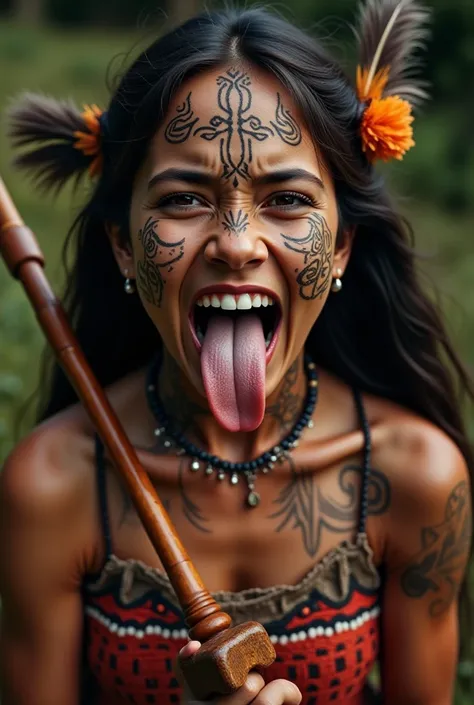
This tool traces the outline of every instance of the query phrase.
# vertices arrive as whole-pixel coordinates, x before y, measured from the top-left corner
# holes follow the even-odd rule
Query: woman
[[[17,161],[48,187],[59,187],[88,168],[95,185],[71,232],[76,254],[65,298],[81,344],[207,586],[236,622],[255,619],[265,624],[278,656],[263,677],[253,672],[238,693],[215,699],[219,705],[271,704],[354,705],[368,702],[367,677],[379,659],[385,704],[447,705],[451,702],[458,648],[458,596],[470,548],[469,448],[455,391],[457,381],[470,388],[438,315],[418,284],[407,226],[392,205],[374,161],[401,157],[411,145],[411,106],[424,95],[408,72],[411,50],[424,35],[425,12],[413,3],[384,0],[362,10],[359,31],[361,58],[356,91],[335,61],[304,33],[264,10],[226,11],[202,15],[152,44],[126,72],[105,113],[29,95],[12,110],[13,137],[29,149]],[[2,475],[3,705],[76,705],[80,701],[102,705],[192,702],[176,677],[174,663],[194,652],[170,584],[91,424],[61,372],[56,367],[39,427],[11,453]]]

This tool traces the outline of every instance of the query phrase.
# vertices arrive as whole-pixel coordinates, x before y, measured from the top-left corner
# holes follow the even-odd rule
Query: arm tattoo
[[[232,234],[238,237],[242,233],[246,231],[248,226],[249,222],[248,214],[244,213],[240,208],[236,214],[234,211],[229,211],[224,214],[224,220],[222,224],[229,234]]]
[[[332,236],[326,221],[320,214],[312,214],[307,219],[309,227],[309,232],[301,238],[295,238],[281,233],[285,246],[289,249],[302,255],[304,267],[298,274],[297,279],[300,297],[306,300],[314,300],[323,294],[329,286],[331,275],[332,251]]]
[[[280,532],[291,523],[291,528],[300,530],[305,550],[309,556],[314,557],[320,548],[323,530],[335,533],[344,533],[353,530],[357,517],[357,511],[360,505],[360,487],[361,467],[353,465],[345,466],[339,471],[338,484],[347,500],[343,503],[329,496],[325,496],[317,485],[314,475],[304,470],[297,470],[293,460],[289,458],[291,477],[287,486],[283,488],[275,502],[281,508],[269,517],[281,519],[275,531]],[[380,514],[386,510],[390,503],[390,488],[386,478],[380,471],[371,470],[369,478],[368,514]]]
[[[401,586],[407,597],[422,598],[431,592],[429,612],[433,618],[445,613],[456,597],[463,574],[470,547],[471,527],[471,516],[468,483],[464,481],[456,485],[449,496],[446,504],[444,520],[440,524],[422,528],[421,533],[421,549],[410,564],[404,570],[401,577]]]
[[[222,176],[227,180],[231,179],[234,187],[238,187],[239,179],[249,180],[249,166],[252,161],[252,145],[255,140],[260,142],[276,135],[289,145],[298,145],[301,141],[301,130],[287,109],[282,105],[281,96],[277,93],[277,104],[274,121],[270,122],[271,126],[264,125],[261,119],[251,112],[252,104],[251,80],[248,74],[237,69],[230,69],[224,74],[217,78],[217,100],[219,111],[211,119],[208,125],[193,129],[200,118],[195,117],[191,105],[191,92],[177,110],[177,114],[169,123],[165,129],[165,140],[174,143],[182,143],[192,135],[197,135],[208,141],[219,140],[220,157],[223,170]]]
[[[298,361],[296,360],[288,370],[284,378],[282,388],[275,403],[267,407],[266,414],[270,415],[280,422],[282,430],[286,432],[293,426],[297,419],[302,405],[302,395],[294,391],[298,376]]]
[[[166,282],[160,270],[166,267],[168,272],[172,272],[173,264],[183,258],[185,238],[176,242],[168,243],[161,239],[156,231],[159,220],[150,217],[146,222],[144,228],[139,230],[138,238],[144,249],[144,260],[137,263],[137,283],[146,300],[160,308],[162,302],[164,286]]]

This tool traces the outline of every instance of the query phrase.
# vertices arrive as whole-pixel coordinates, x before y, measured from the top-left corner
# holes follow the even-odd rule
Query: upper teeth
[[[244,293],[239,295],[232,295],[227,293],[225,294],[213,294],[210,296],[206,295],[198,299],[196,303],[199,306],[219,308],[226,310],[243,310],[260,307],[266,307],[274,304],[274,300],[269,296],[265,295]]]

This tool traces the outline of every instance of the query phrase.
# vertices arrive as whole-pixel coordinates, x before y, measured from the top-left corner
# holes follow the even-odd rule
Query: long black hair
[[[190,78],[208,69],[241,62],[258,67],[276,77],[294,98],[334,180],[341,224],[355,229],[354,245],[341,292],[328,300],[306,343],[315,360],[347,383],[369,393],[393,400],[437,425],[458,445],[472,473],[474,460],[462,418],[460,393],[474,397],[473,387],[447,335],[438,310],[420,285],[416,271],[411,229],[392,204],[380,175],[363,154],[359,130],[361,106],[351,81],[318,42],[293,25],[263,9],[227,10],[199,15],[155,42],[133,62],[119,83],[102,122],[104,163],[102,173],[89,200],[69,232],[66,249],[73,252],[64,301],[81,345],[100,383],[106,386],[147,362],[161,343],[158,334],[136,297],[127,296],[105,232],[105,220],[119,223],[124,240],[128,239],[128,214],[133,178],[177,88]],[[33,171],[43,187],[60,187],[69,177],[81,175],[91,161],[73,147],[72,133],[81,127],[81,113],[70,104],[28,96],[12,110],[13,136],[18,143],[31,147],[16,163]],[[54,366],[38,417],[44,419],[73,403],[76,395],[58,366]]]

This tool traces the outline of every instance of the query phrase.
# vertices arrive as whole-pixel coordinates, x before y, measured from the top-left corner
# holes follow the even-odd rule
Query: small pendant
[[[210,465],[208,465],[205,471],[205,474],[209,476],[210,475],[212,475],[213,471],[213,467]]]
[[[191,463],[191,469],[194,473],[195,472],[199,471],[200,467],[200,465],[199,461],[195,460]]]
[[[222,481],[223,480],[225,479],[225,473],[223,471],[219,471],[219,472],[217,476],[218,480]]]
[[[172,447],[173,444],[172,443],[170,440],[165,440],[163,444],[165,448],[169,448]]]
[[[314,422],[311,420],[309,420],[307,426],[307,427],[311,429],[312,428],[314,427]]]
[[[156,428],[154,431],[154,435],[157,437],[159,437],[165,430],[164,426],[159,428]]]
[[[231,477],[230,480],[230,481],[232,485],[236,485],[238,482],[238,475],[234,473]]]
[[[258,506],[260,502],[260,494],[253,490],[251,491],[250,491],[247,497],[247,503],[249,507],[254,508]]]

